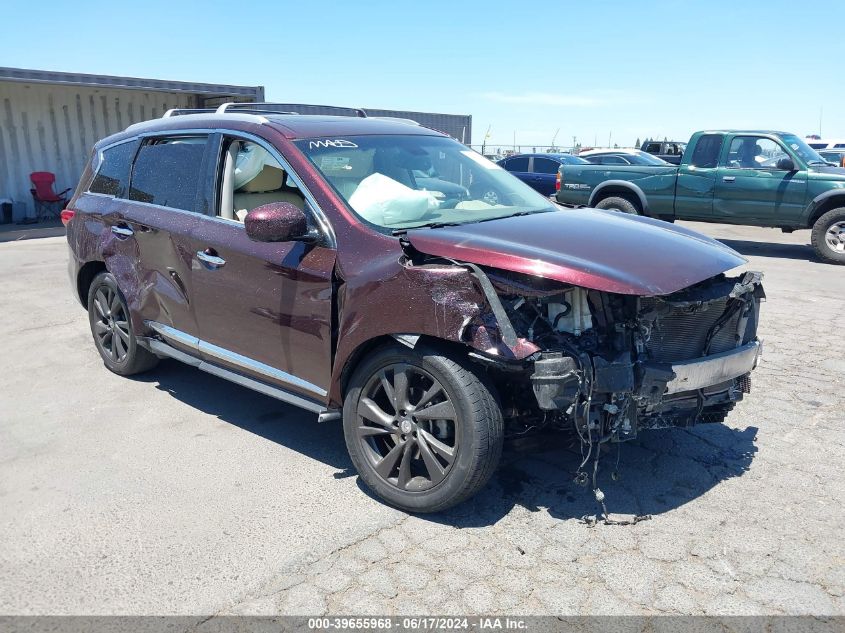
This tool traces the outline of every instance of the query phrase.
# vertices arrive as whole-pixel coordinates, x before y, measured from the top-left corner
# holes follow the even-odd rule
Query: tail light
[[[75,211],[70,209],[65,209],[61,211],[60,216],[63,225],[66,227],[75,214]]]
[[[555,191],[560,191],[561,187],[562,179],[561,173],[559,170],[556,175],[555,184]]]

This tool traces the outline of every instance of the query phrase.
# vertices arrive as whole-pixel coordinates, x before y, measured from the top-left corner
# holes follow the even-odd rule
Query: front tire
[[[344,403],[343,422],[345,439],[352,462],[366,485],[389,504],[410,512],[437,512],[453,506],[472,496],[486,484],[500,461],[504,434],[501,410],[491,390],[469,365],[433,350],[392,346],[377,351],[358,366],[352,376]]]
[[[629,214],[636,215],[639,213],[637,207],[632,202],[625,198],[616,196],[612,196],[603,199],[595,205],[595,208],[600,209],[617,211]]]
[[[829,211],[820,217],[815,223],[812,229],[811,243],[819,257],[825,262],[835,264],[845,264],[845,207],[841,207]]]
[[[111,371],[122,376],[128,376],[146,371],[156,366],[160,360],[154,354],[139,346],[133,332],[130,312],[125,298],[119,288],[113,274],[103,271],[95,277],[90,286],[88,296],[88,305],[89,321],[96,348],[100,354],[106,367]]]

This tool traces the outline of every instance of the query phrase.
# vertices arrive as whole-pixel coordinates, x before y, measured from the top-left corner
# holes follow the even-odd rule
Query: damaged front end
[[[750,388],[750,372],[756,365],[761,348],[757,333],[760,302],[765,298],[759,272],[730,278],[722,274],[666,296],[642,296],[615,294],[529,278],[520,274],[490,270],[486,273],[517,336],[540,350],[523,360],[520,369],[499,374],[499,388],[512,435],[532,429],[550,427],[574,429],[585,442],[623,441],[636,437],[638,430],[721,421]]]

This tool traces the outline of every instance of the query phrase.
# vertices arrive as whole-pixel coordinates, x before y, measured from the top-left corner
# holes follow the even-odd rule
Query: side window
[[[221,160],[219,191],[219,206],[216,216],[243,222],[248,212],[260,206],[275,202],[287,202],[293,204],[301,209],[305,209],[305,200],[302,193],[277,160],[262,146],[254,142],[235,138],[227,138]]]
[[[841,148],[845,148],[845,143],[836,143],[833,147],[837,149]]]
[[[691,160],[691,165],[698,168],[713,168],[717,166],[719,156],[721,151],[723,139],[722,135],[716,134],[700,136]]]
[[[656,154],[661,153],[661,143],[649,143],[646,148],[645,151],[649,153]]]
[[[630,163],[628,161],[618,156],[608,155],[610,156],[600,156],[600,164],[605,165],[626,165]]]
[[[768,138],[749,136],[735,137],[730,144],[727,167],[743,169],[775,169],[778,160],[787,156],[782,147],[774,141]]]
[[[197,197],[207,140],[207,136],[191,137],[158,138],[146,142],[140,149],[133,167],[129,195],[129,199],[189,211],[196,211]]]
[[[535,157],[533,163],[533,170],[535,173],[550,174],[555,174],[559,171],[560,165],[559,163],[550,159],[539,157]]]
[[[129,141],[109,148],[103,151],[101,162],[88,190],[90,192],[120,197],[125,195],[126,189],[128,183],[130,166],[137,147],[137,141]]]
[[[508,160],[505,165],[505,170],[512,172],[528,172],[528,167],[529,157],[525,156],[515,157]]]

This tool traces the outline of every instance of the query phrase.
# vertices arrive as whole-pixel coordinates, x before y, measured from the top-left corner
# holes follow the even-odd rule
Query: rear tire
[[[595,205],[595,208],[600,209],[617,211],[638,216],[639,211],[636,205],[629,200],[625,198],[617,196],[612,196],[603,199]]]
[[[344,434],[350,457],[362,480],[374,493],[391,505],[406,511],[422,513],[442,511],[471,497],[485,485],[496,468],[501,456],[504,432],[501,410],[491,390],[468,363],[448,357],[435,350],[392,346],[377,351],[361,362],[352,375],[344,402],[343,417]]]
[[[845,207],[841,207],[829,211],[820,217],[813,226],[811,236],[811,243],[819,257],[824,261],[833,264],[845,265]]]
[[[119,288],[113,274],[103,271],[94,278],[89,289],[87,303],[91,330],[95,345],[107,368],[118,375],[127,376],[150,370],[158,364],[159,358],[139,345],[133,331],[130,312],[125,298]]]

